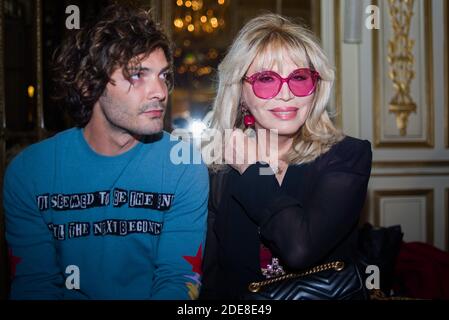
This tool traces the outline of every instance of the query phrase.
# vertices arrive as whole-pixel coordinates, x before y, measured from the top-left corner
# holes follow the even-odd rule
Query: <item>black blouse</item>
[[[275,256],[279,257],[282,265],[288,270],[302,269],[337,258],[350,258],[354,256],[356,248],[356,229],[365,198],[371,167],[372,156],[370,143],[347,136],[328,151],[310,163],[289,166],[281,186],[274,175],[260,175],[259,170],[268,165],[259,163],[253,164],[241,175],[235,170],[224,170],[211,175],[211,186],[209,202],[208,230],[203,265],[203,283],[200,298],[207,299],[238,299],[245,293],[250,282],[264,280],[260,267],[260,244],[266,245]]]

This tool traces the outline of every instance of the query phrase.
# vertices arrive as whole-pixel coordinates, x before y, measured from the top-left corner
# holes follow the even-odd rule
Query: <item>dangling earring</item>
[[[253,127],[255,123],[255,119],[253,115],[249,114],[249,113],[247,110],[246,113],[244,115],[244,123],[245,127]]]
[[[254,116],[250,114],[246,114],[245,116],[244,114],[244,123],[246,127],[250,127],[254,126],[255,120]]]
[[[245,134],[251,137],[255,137],[255,132],[254,127],[253,129],[255,123],[255,119],[253,115],[249,113],[249,112],[244,103],[242,101],[241,108],[242,112],[244,116],[243,119],[244,124],[246,128],[244,131]]]

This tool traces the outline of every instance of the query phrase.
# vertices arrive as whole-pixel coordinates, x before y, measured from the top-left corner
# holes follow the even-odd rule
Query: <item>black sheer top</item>
[[[264,280],[260,266],[260,246],[262,242],[272,253],[280,259],[282,265],[288,270],[302,269],[337,258],[351,258],[356,252],[356,229],[365,198],[371,167],[372,156],[370,143],[347,136],[328,151],[310,163],[289,166],[281,186],[274,175],[259,175],[259,169],[268,165],[259,163],[253,164],[241,175],[235,170],[224,170],[211,175],[207,240],[203,262],[203,283],[200,298],[207,299],[237,299],[246,293],[249,282]]]

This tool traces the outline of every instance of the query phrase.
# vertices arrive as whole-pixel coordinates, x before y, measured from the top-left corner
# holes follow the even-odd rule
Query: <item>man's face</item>
[[[162,49],[156,49],[147,57],[142,61],[136,70],[130,70],[130,80],[126,79],[123,75],[121,67],[112,73],[111,78],[115,84],[109,82],[104,93],[99,100],[99,105],[100,111],[111,128],[121,130],[129,133],[133,135],[150,135],[162,131],[163,127],[163,121],[167,104],[168,94],[167,79],[170,72],[169,65]]]

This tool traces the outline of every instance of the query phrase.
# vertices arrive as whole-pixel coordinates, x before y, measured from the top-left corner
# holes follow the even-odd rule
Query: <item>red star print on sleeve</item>
[[[9,248],[8,253],[9,260],[10,266],[10,276],[12,280],[15,276],[16,272],[16,267],[22,260],[22,258],[15,256],[14,256],[11,248]]]
[[[183,256],[183,258],[193,266],[192,271],[201,275],[202,273],[201,265],[202,263],[202,245],[200,245],[197,252],[195,256]]]

